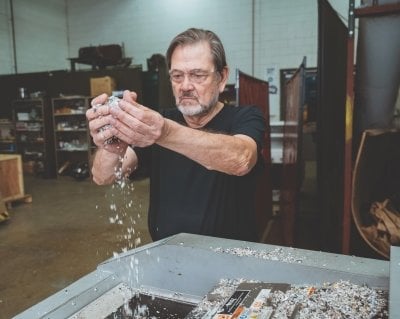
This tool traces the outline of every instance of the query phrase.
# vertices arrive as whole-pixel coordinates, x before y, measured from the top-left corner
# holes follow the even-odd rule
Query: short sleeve
[[[261,111],[258,107],[254,106],[238,106],[238,111],[235,115],[232,130],[232,135],[241,134],[246,135],[254,139],[257,145],[260,150],[264,145],[264,138],[266,130],[266,121]]]

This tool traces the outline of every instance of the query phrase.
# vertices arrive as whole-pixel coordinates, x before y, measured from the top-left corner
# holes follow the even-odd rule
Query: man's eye
[[[192,74],[192,77],[198,80],[203,78],[204,76],[204,74],[198,74],[194,73],[196,74]]]
[[[183,75],[181,74],[173,74],[172,76],[173,80],[178,81],[182,80],[183,79]]]
[[[192,77],[193,81],[202,82],[200,81],[206,80],[204,79],[208,76],[206,74],[200,73],[195,73],[191,74],[191,79]]]

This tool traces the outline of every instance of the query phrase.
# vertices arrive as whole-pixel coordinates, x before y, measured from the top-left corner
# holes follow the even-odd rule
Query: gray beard
[[[177,106],[179,110],[183,115],[188,116],[194,116],[203,114],[207,112],[210,107],[209,106],[197,104],[197,105],[186,106],[178,105]]]
[[[185,116],[195,116],[202,115],[207,113],[215,106],[218,101],[218,96],[217,96],[207,105],[201,104],[184,106],[180,104],[177,105],[177,107],[181,113]]]

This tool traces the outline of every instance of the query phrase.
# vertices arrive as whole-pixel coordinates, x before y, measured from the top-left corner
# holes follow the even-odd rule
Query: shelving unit
[[[11,120],[7,119],[0,119],[0,153],[7,154],[11,153],[15,153],[16,149],[15,140],[15,126],[13,122]]]
[[[47,98],[39,98],[37,99],[31,99],[15,100],[12,102],[15,127],[15,138],[16,152],[22,155],[22,164],[24,173],[38,175],[48,178],[55,176],[54,155],[54,146],[52,130],[51,109]]]
[[[75,97],[52,98],[53,115],[54,137],[56,156],[56,166],[58,175],[62,175],[79,164],[85,163],[89,164],[91,160],[91,156],[94,149],[91,140],[87,126],[86,113],[90,101],[90,97],[80,96],[73,96]]]

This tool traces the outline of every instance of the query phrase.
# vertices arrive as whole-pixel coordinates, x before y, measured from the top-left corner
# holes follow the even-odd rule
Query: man
[[[93,107],[87,111],[91,135],[98,148],[94,160],[92,171],[94,181],[99,184],[113,183],[117,177],[116,171],[129,176],[140,165],[150,165],[150,185],[149,228],[153,241],[182,232],[253,241],[257,241],[255,221],[255,184],[262,168],[261,152],[265,121],[260,111],[255,107],[238,107],[226,106],[217,99],[225,87],[229,72],[222,43],[212,31],[191,28],[175,37],[168,48],[166,58],[177,108],[161,114],[136,102],[136,93],[125,91],[118,107],[109,107],[106,102],[108,96],[104,94],[92,100]],[[113,137],[113,143],[107,142]]]

